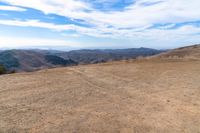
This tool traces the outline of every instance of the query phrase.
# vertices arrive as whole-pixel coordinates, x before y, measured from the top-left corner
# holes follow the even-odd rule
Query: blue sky
[[[25,1],[19,0],[0,0],[0,48],[44,48],[69,49],[92,48],[122,48],[145,47],[162,49],[179,47],[181,46],[200,43],[200,0],[119,0],[29,0]]]

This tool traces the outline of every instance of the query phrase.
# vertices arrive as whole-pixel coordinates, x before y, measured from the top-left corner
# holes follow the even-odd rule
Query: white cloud
[[[79,43],[70,41],[54,39],[31,38],[15,37],[6,36],[4,37],[0,37],[1,42],[0,44],[0,48],[13,48],[26,47],[27,45],[32,47],[37,46],[46,46],[50,47],[53,46],[62,47],[60,46],[69,47],[74,47],[74,48],[82,46]]]
[[[105,32],[102,28],[101,30],[88,28],[77,26],[72,24],[58,25],[51,23],[42,22],[38,20],[28,20],[24,21],[18,20],[0,20],[0,24],[3,25],[17,26],[24,27],[35,27],[44,28],[57,31],[65,31],[72,30],[78,32],[80,34],[95,36],[100,36]]]
[[[38,20],[28,20],[24,21],[16,20],[0,20],[0,24],[7,25],[15,26],[28,27],[35,27],[44,28],[60,31],[66,30],[70,30],[75,29],[73,28],[77,26],[72,25],[56,25],[51,23],[41,22]]]
[[[18,0],[0,0],[0,1],[9,3],[9,4],[26,7],[33,8],[41,11],[47,14],[51,13],[68,17],[75,19],[81,19],[89,23],[93,24],[97,26],[105,26],[110,25],[114,26],[118,28],[127,27],[132,27],[132,28],[140,26],[144,26],[157,23],[174,23],[199,20],[200,12],[200,7],[199,9],[200,4],[199,0],[164,0],[157,4],[153,4],[150,6],[143,6],[147,3],[151,3],[160,1],[162,0],[136,0],[136,2],[128,7],[122,11],[113,11],[107,13],[95,10],[92,6],[87,3],[82,2],[79,0],[30,0],[26,1]],[[90,12],[86,12],[85,10],[90,10]]]
[[[150,25],[146,27],[145,27],[130,29],[126,29],[106,28],[87,28],[74,25],[70,24],[61,25],[44,22],[42,22],[38,20],[29,20],[25,21],[15,20],[0,20],[0,24],[7,25],[15,26],[28,27],[33,27],[46,28],[52,30],[61,31],[59,32],[71,30],[75,31],[79,34],[91,36],[100,37],[119,38],[127,38],[132,39],[130,38],[145,39],[161,39],[165,40],[169,39],[180,39],[193,36],[195,34],[200,34],[200,27],[188,24],[189,25],[183,25],[174,29],[170,27],[174,26],[176,25],[169,25],[157,28],[148,28],[152,26]]]
[[[26,11],[26,9],[18,7],[12,6],[0,6],[0,10],[11,11],[21,11],[19,12],[23,11]]]
[[[79,0],[0,0],[0,2],[5,2],[11,5],[16,6],[31,8],[39,10],[46,14],[54,14],[59,15],[73,19],[78,19],[82,20],[86,23],[90,24],[94,26],[93,28],[80,26],[69,24],[65,24],[61,25],[50,23],[42,22],[38,20],[28,20],[24,21],[14,20],[1,20],[0,24],[8,25],[21,26],[27,26],[45,28],[58,31],[64,31],[73,30],[80,34],[98,37],[121,38],[126,38],[136,40],[160,40],[171,41],[172,39],[177,41],[180,40],[185,40],[191,38],[198,40],[200,29],[200,27],[192,25],[186,24],[182,26],[175,29],[170,29],[178,23],[200,21],[200,0],[135,0],[135,2],[127,7],[123,10],[119,11],[115,11],[105,12],[94,9],[90,4]],[[169,24],[158,29],[156,28],[148,28],[157,24]]]

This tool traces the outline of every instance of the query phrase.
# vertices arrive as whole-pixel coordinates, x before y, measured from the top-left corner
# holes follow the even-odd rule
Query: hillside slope
[[[159,58],[164,59],[180,59],[185,60],[189,59],[198,60],[200,59],[200,45],[191,45],[193,46],[188,46],[179,48],[172,50],[168,51],[165,53],[163,53],[159,55],[153,56],[155,57],[159,59]]]
[[[200,130],[200,65],[200,61],[191,59],[185,60],[160,60],[158,57],[157,59],[125,61],[113,62],[101,64],[78,66],[37,71],[38,72],[12,74],[0,76],[0,132],[41,133],[57,132],[62,133],[114,133],[118,132],[127,133],[145,133],[149,132],[154,133],[175,133],[179,132],[192,133],[198,133]]]
[[[4,51],[0,52],[0,64],[4,65],[8,70],[25,71],[32,71],[41,69],[46,68],[50,68],[58,66],[67,66],[76,65],[76,63],[71,60],[66,60],[60,57],[53,55],[44,54],[40,52],[36,52],[32,50],[7,50],[9,51]]]

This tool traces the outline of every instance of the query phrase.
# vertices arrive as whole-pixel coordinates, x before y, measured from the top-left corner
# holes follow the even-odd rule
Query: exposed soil
[[[125,61],[93,65],[89,65],[66,68],[59,68],[28,73],[22,73],[0,76],[0,132],[4,133],[24,133],[28,132],[33,133],[93,133],[97,132],[102,133],[145,133],[149,132],[154,133],[200,133],[200,61],[191,60],[183,61],[179,60],[175,61],[163,61],[155,60],[153,61],[147,60],[145,61]]]

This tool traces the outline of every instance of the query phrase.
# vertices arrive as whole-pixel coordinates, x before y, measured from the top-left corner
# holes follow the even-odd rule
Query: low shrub
[[[0,76],[2,74],[6,74],[7,70],[6,69],[3,65],[0,65]]]

